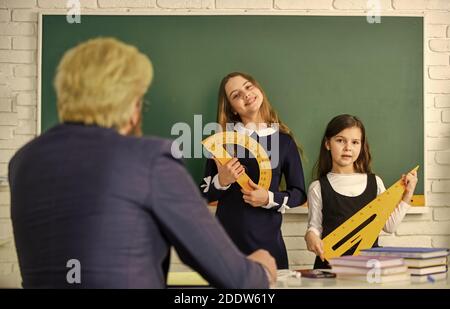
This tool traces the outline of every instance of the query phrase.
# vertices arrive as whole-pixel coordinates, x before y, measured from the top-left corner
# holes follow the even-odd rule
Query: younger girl
[[[257,160],[239,146],[235,146],[235,153],[240,154],[246,153],[244,157],[234,158],[224,165],[212,159],[208,159],[206,163],[204,183],[200,187],[208,201],[218,201],[216,215],[228,234],[241,251],[245,254],[249,254],[259,248],[266,249],[276,259],[278,269],[288,268],[288,258],[281,231],[282,215],[285,209],[303,204],[306,200],[303,171],[299,153],[296,143],[288,127],[281,122],[276,112],[272,108],[264,92],[259,84],[254,78],[247,74],[236,72],[227,75],[222,81],[219,90],[218,115],[218,122],[224,131],[231,125],[237,132],[248,135],[260,142],[267,152],[272,154],[272,177],[269,190],[257,186],[259,175]],[[250,191],[242,189],[236,181],[245,170],[252,181],[248,184],[254,189]],[[279,188],[282,175],[286,176],[286,190],[280,192]],[[278,154],[278,162],[273,161],[274,153]],[[272,143],[280,147],[271,147]]]
[[[371,157],[368,142],[366,138],[364,125],[357,117],[345,114],[334,117],[329,123],[322,140],[319,157],[316,166],[317,180],[310,184],[308,195],[309,219],[307,232],[305,236],[308,250],[314,252],[317,256],[315,261],[314,268],[330,268],[328,264],[323,258],[323,248],[322,239],[370,202],[378,195],[386,190],[382,180],[371,171]],[[383,229],[386,233],[393,233],[404,217],[409,207],[408,203],[411,199],[417,182],[417,175],[415,171],[401,176],[406,189],[402,199],[394,211],[390,216]],[[347,251],[344,255],[353,255],[355,247]],[[373,246],[378,246],[377,240]]]

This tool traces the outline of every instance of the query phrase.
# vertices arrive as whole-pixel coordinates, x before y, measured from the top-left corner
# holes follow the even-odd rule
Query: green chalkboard
[[[42,64],[41,131],[45,130],[57,123],[55,95],[52,85],[55,69],[64,52],[78,43],[94,37],[112,36],[136,46],[151,58],[155,69],[154,82],[146,96],[151,108],[144,114],[144,133],[174,138],[170,131],[176,122],[185,122],[194,128],[194,115],[202,115],[202,124],[215,121],[217,104],[217,93],[220,79],[231,71],[243,71],[251,74],[261,83],[271,102],[283,120],[292,130],[305,149],[304,167],[306,180],[310,184],[312,167],[317,157],[320,141],[327,122],[336,114],[349,113],[359,116],[365,123],[372,152],[374,169],[388,187],[402,174],[420,163],[419,183],[415,194],[423,194],[424,140],[423,95],[423,17],[382,17],[380,24],[369,24],[364,16],[339,17],[323,16],[114,16],[82,15],[80,24],[68,24],[65,16],[42,15]],[[203,174],[204,159],[186,159],[187,166],[196,182],[200,182]]]

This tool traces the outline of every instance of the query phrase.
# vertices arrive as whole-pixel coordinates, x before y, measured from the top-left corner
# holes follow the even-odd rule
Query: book
[[[376,255],[381,256],[379,255],[388,256],[395,256],[407,258],[407,257],[412,258],[426,258],[441,257],[449,255],[449,249],[445,248],[436,248],[414,247],[374,247],[376,248],[364,249],[360,251],[360,256],[371,256]]]
[[[370,268],[361,267],[339,266],[333,266],[331,271],[339,276],[339,275],[350,274],[362,274],[360,275],[366,274],[372,269]],[[407,272],[408,268],[405,264],[400,266],[395,266],[391,267],[383,268],[380,269],[380,274],[383,275],[388,275],[402,273]]]
[[[421,268],[409,268],[409,273],[410,271],[411,275],[420,275],[431,274],[435,273],[446,272],[447,270],[447,266],[445,265],[438,265],[440,266],[436,266]]]
[[[410,281],[410,274],[406,272],[397,274],[389,275],[384,275],[378,276],[376,279],[372,277],[374,276],[360,275],[340,275],[340,273],[337,277],[339,280],[344,279],[342,280],[347,280],[360,281],[370,283],[385,283],[403,281]]]
[[[415,267],[417,268],[435,266],[442,265],[446,265],[447,263],[447,258],[448,257],[445,256],[441,257],[424,259],[404,258],[404,260],[405,264],[409,267]]]
[[[443,273],[439,273],[424,275],[411,275],[411,282],[418,283],[426,282],[430,282],[432,283],[436,281],[443,280],[447,278],[447,272],[441,272]]]
[[[376,267],[386,267],[399,266],[404,265],[404,259],[399,257],[377,256],[341,256],[341,257],[330,259],[329,263],[333,266],[347,266],[362,267],[370,269]]]

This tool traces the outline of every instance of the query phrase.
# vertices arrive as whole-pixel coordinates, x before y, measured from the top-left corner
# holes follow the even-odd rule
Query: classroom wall
[[[81,0],[82,12],[171,12],[191,14],[196,12],[207,13],[230,13],[243,14],[248,13],[316,15],[366,15],[367,3],[379,3],[382,15],[424,14],[425,34],[424,42],[425,132],[426,170],[425,188],[428,208],[428,213],[408,214],[395,235],[382,234],[380,238],[382,245],[442,246],[450,247],[450,0],[292,0],[88,0]],[[13,239],[10,217],[10,200],[9,189],[6,179],[8,162],[16,150],[36,135],[37,87],[37,49],[38,37],[37,12],[50,10],[61,13],[67,12],[66,5],[68,1],[56,0],[0,0],[0,287],[19,287],[21,281]],[[315,257],[307,251],[303,238],[307,219],[307,214],[285,214],[283,229],[292,267],[310,267]],[[186,269],[175,256],[171,268],[179,270]],[[400,150],[394,149],[392,154],[397,155]]]

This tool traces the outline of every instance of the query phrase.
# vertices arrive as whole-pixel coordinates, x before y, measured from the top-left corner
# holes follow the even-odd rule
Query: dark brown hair
[[[354,127],[358,127],[361,131],[361,151],[358,158],[354,163],[354,168],[357,173],[371,173],[371,156],[369,146],[366,135],[364,126],[362,122],[358,117],[346,114],[342,114],[333,118],[328,124],[321,142],[320,148],[319,157],[314,167],[314,176],[316,180],[325,175],[332,170],[332,163],[331,152],[325,147],[325,143],[345,129]]]

